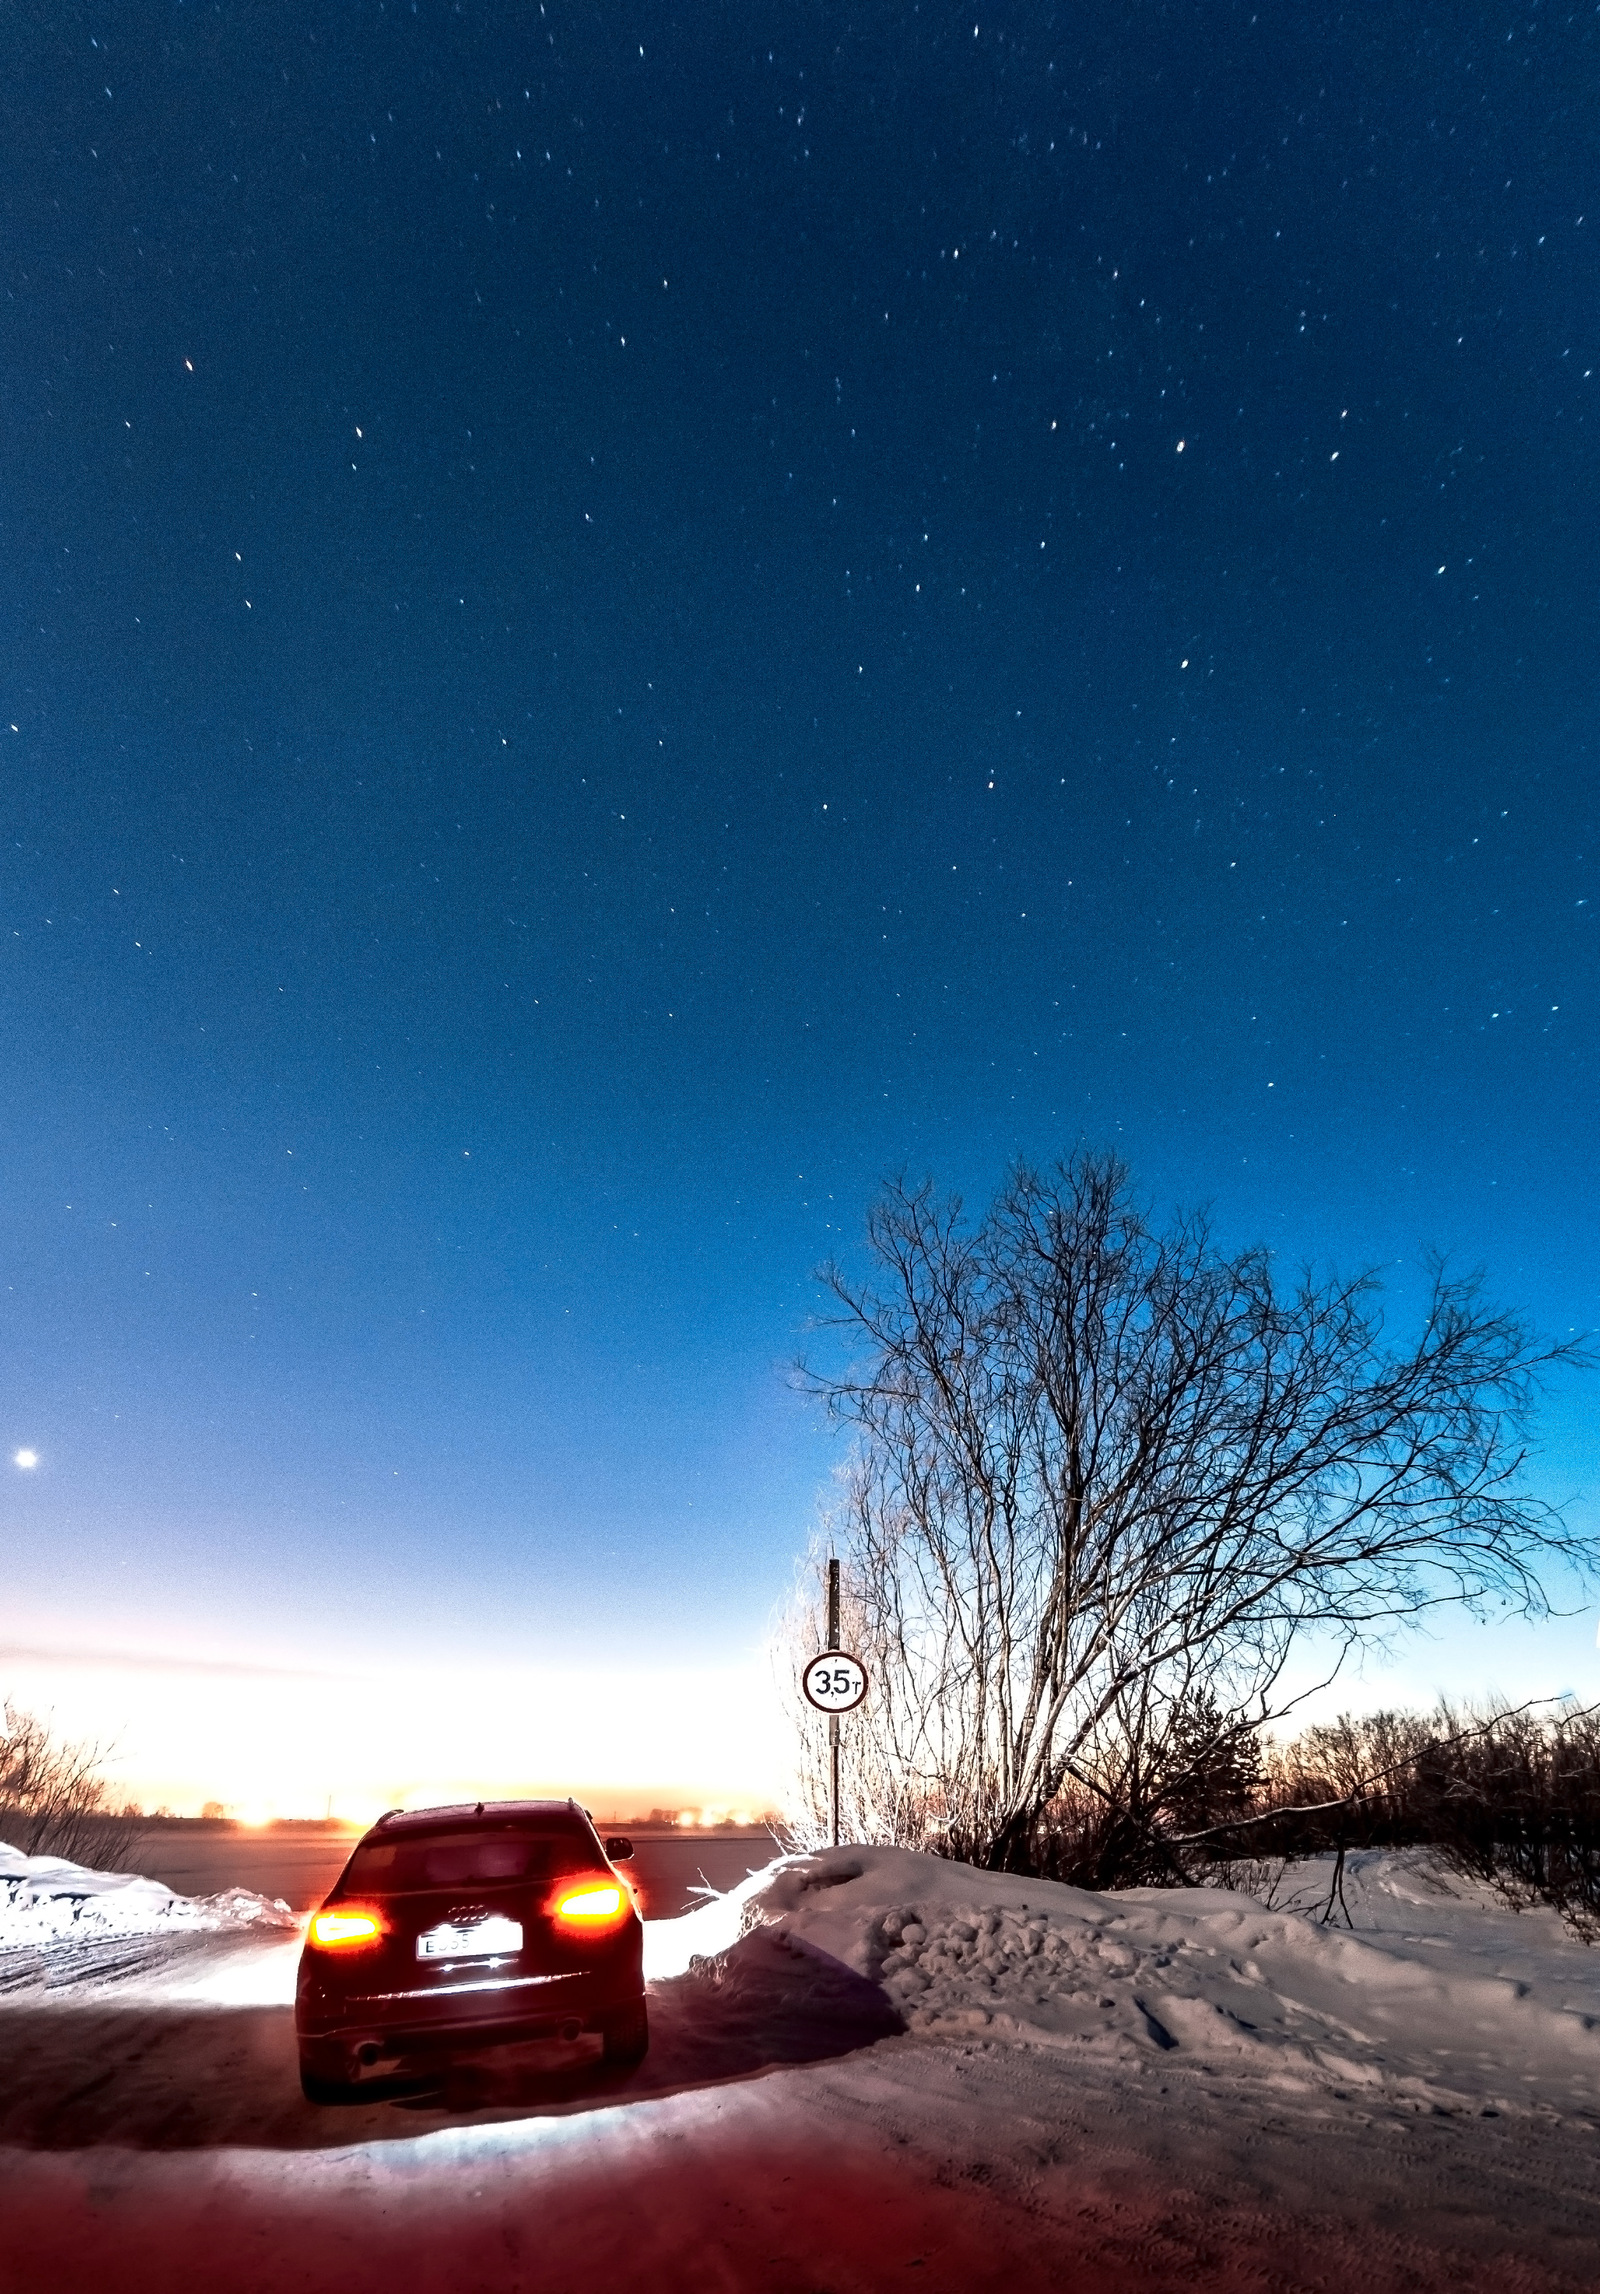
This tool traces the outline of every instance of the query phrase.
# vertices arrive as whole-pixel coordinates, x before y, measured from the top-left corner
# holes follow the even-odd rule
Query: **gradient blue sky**
[[[11,1678],[70,1718],[123,1719],[131,1777],[188,1785],[141,1737],[139,1671],[91,1678],[96,1650],[287,1666],[387,1683],[612,1666],[647,1777],[704,1783],[744,1723],[731,1690],[697,1752],[661,1750],[626,1680],[744,1679],[837,1453],[786,1383],[827,1253],[853,1250],[876,1181],[902,1164],[982,1198],[1012,1155],[1114,1142],[1157,1202],[1211,1200],[1225,1240],[1388,1267],[1403,1323],[1425,1243],[1457,1253],[1555,1333],[1600,1325],[1595,1201],[1597,485],[1600,474],[1600,17],[1544,8],[733,6],[23,4],[5,19],[0,662],[4,1430],[42,1458],[0,1490],[8,1626]],[[1596,1687],[1592,1614],[1537,1640],[1457,1638],[1405,1679]],[[1540,1486],[1594,1521],[1594,1400],[1569,1383],[1551,1406]],[[212,1791],[228,1766],[174,1672],[165,1681]]]

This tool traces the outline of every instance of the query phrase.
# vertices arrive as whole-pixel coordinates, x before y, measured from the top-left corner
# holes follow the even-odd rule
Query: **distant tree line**
[[[1486,1882],[1514,1905],[1550,1904],[1588,1941],[1600,1941],[1600,1708],[1548,1702],[1536,1706],[1460,1710],[1443,1703],[1430,1715],[1389,1712],[1312,1727],[1212,1795],[1199,1792],[1185,1813],[1202,1821],[1170,1840],[1172,1872],[1186,1878],[1215,1877],[1272,1890],[1277,1865],[1333,1851],[1330,1917],[1344,1855],[1359,1848],[1426,1845],[1461,1874]],[[1070,1862],[1069,1823],[1061,1832]]]

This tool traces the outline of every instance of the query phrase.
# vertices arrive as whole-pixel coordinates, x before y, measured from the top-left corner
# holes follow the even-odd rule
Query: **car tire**
[[[648,2016],[645,2002],[641,1999],[625,2008],[613,2011],[602,2019],[603,2061],[610,2066],[636,2065],[646,2054],[649,2043]]]
[[[303,2058],[300,2067],[300,2081],[303,2094],[308,2102],[320,2105],[335,2105],[353,2100],[357,2091],[356,2082],[346,2079],[330,2079],[314,2071]]]

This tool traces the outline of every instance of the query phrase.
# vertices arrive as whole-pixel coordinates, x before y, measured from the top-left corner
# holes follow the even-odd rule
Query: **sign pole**
[[[800,1684],[805,1700],[828,1718],[831,1830],[832,1845],[838,1847],[840,1838],[840,1721],[842,1714],[856,1710],[868,1695],[869,1677],[861,1659],[841,1646],[840,1562],[830,1555],[827,1565],[826,1646],[803,1667]]]
[[[840,1719],[838,1713],[831,1713],[828,1719],[831,1785],[831,1835],[833,1848],[840,1844]],[[827,1632],[827,1649],[831,1652],[840,1650],[840,1562],[831,1556],[828,1563]]]
[[[832,1812],[831,1831],[832,1846],[836,1848],[840,1845],[840,1718],[834,1713],[828,1720],[830,1747],[831,1790],[831,1808]]]

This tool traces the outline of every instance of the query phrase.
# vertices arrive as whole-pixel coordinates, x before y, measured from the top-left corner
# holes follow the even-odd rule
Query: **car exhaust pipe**
[[[382,2052],[380,2043],[376,2041],[368,2041],[360,2044],[355,2051],[357,2061],[364,2067],[370,2067],[377,2062]]]
[[[559,2036],[565,2042],[570,2043],[576,2040],[581,2034],[583,2027],[581,2020],[574,2016],[565,2020],[560,2027]]]

